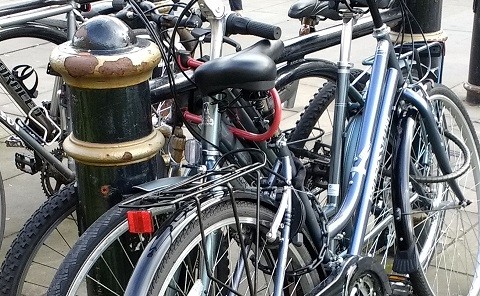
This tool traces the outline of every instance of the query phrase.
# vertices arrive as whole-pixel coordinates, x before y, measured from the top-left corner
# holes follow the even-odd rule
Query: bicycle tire
[[[47,240],[55,230],[58,225],[72,215],[78,203],[77,193],[73,183],[64,188],[58,193],[43,203],[26,222],[11,245],[2,264],[0,274],[0,295],[39,295],[44,293],[46,289],[44,286],[49,277],[54,278],[51,269],[55,263],[59,258],[54,255],[50,262],[35,262],[35,258],[39,252],[40,248],[45,245]],[[47,246],[53,250],[51,256],[55,254],[63,256],[67,253],[60,247],[68,247],[68,244],[63,246],[58,246],[54,248]],[[28,276],[30,272],[34,274],[29,275],[35,277],[36,281]],[[37,265],[38,269],[34,266]]]
[[[1,247],[4,235],[6,216],[6,211],[5,194],[2,176],[0,171],[0,247]]]
[[[430,190],[430,195],[422,196],[431,206],[427,208],[413,208],[418,212],[423,215],[422,220],[416,222],[414,217],[413,229],[408,231],[415,233],[415,247],[419,255],[420,268],[410,273],[410,281],[415,295],[478,295],[480,291],[480,280],[478,276],[480,243],[478,207],[480,199],[480,189],[478,185],[480,181],[480,145],[476,132],[465,108],[460,100],[453,91],[442,85],[437,84],[428,90],[429,98],[437,118],[438,125],[444,136],[443,140],[454,172],[465,162],[464,153],[458,149],[458,145],[453,142],[446,132],[461,137],[461,141],[467,146],[471,156],[468,171],[456,179],[466,197],[473,203],[463,207],[459,206],[454,193],[450,192],[450,187],[440,181],[428,182],[428,178],[421,182],[423,186]],[[417,135],[413,132],[405,133],[401,141],[408,144],[411,150],[411,159],[405,162],[409,165],[417,162],[412,156],[419,150],[415,144],[415,138],[407,138],[408,134]],[[436,159],[432,158],[428,165],[428,176],[442,176],[435,165]],[[422,127],[422,117],[417,117],[411,128]],[[416,176],[404,176],[414,181]],[[426,234],[422,233],[425,229],[429,230]],[[411,191],[411,195],[420,193]]]
[[[303,112],[301,113],[300,118],[296,123],[296,125],[289,137],[289,141],[296,141],[305,139],[309,138],[311,133],[319,119],[322,114],[324,114],[330,104],[334,101],[335,98],[336,84],[331,82],[327,83],[321,88],[318,91],[305,107]],[[303,148],[306,142],[301,142],[295,145]]]
[[[147,243],[148,235],[141,238],[137,235],[131,235],[128,233],[127,212],[131,208],[120,207],[116,205],[109,210],[96,220],[82,235],[77,241],[61,264],[48,290],[46,295],[83,295],[85,289],[87,289],[84,285],[80,288],[83,292],[70,290],[70,285],[77,282],[79,274],[86,277],[94,263],[98,262],[99,257],[103,258],[117,243],[122,244],[121,249],[124,253],[114,253],[118,260],[121,255],[133,255],[121,263],[134,264],[136,258],[142,250],[140,247]],[[99,293],[99,289],[104,288],[108,291],[115,291],[122,294],[122,287],[116,286],[118,277],[123,277],[128,281],[128,266],[123,266],[119,274],[114,274],[113,268],[108,276],[112,279],[111,286],[103,282],[95,289]],[[158,227],[167,217],[163,211],[157,212],[153,211],[153,215],[156,220]],[[128,246],[123,245],[125,241],[129,241]],[[130,271],[133,270],[134,265],[130,265]],[[126,254],[127,247],[129,250],[130,254]],[[92,288],[90,285],[88,289]]]
[[[185,225],[181,225],[179,230],[173,229],[172,232],[179,233],[172,240],[162,243],[171,245],[158,264],[159,268],[151,282],[148,295],[169,295],[167,290],[172,284],[170,279],[176,274],[184,272],[195,274],[194,270],[175,270],[180,265],[184,264],[183,260],[191,259],[188,255],[199,252],[198,245],[201,240],[201,231],[198,219],[194,219]],[[239,242],[232,238],[236,235],[230,236],[230,231],[235,232],[235,222],[233,208],[230,201],[224,201],[208,208],[201,213],[206,236],[215,232],[223,234],[228,233],[226,242],[229,248]],[[271,276],[268,270],[275,270],[276,264],[275,252],[279,249],[276,243],[262,245],[265,238],[262,234],[260,250],[266,252],[259,261],[265,265],[272,264],[269,268],[258,268],[262,276],[257,275],[258,286],[255,294],[260,291],[265,294],[265,289],[272,289]],[[293,276],[289,280],[284,281],[284,291],[290,295],[304,295],[319,283],[318,275],[315,270],[297,278]],[[290,261],[287,268],[303,267],[312,260],[311,249],[305,246],[309,242],[305,242],[300,246],[290,245],[288,257]],[[236,205],[239,221],[242,225],[242,230],[248,230],[244,233],[249,233],[249,225],[255,228],[254,222],[256,218],[256,204],[248,201],[237,201]],[[222,263],[229,262],[228,274],[227,279],[235,278],[235,266],[243,266],[234,258],[240,258],[238,246],[230,251],[220,252],[216,254],[228,255],[228,260],[223,260],[223,256],[212,265],[221,268]],[[274,212],[260,205],[260,220],[271,221],[274,216]],[[240,273],[240,284],[235,290],[243,295],[249,295],[245,279]],[[227,289],[219,285],[212,283],[209,287],[216,290],[222,295],[226,295]],[[193,281],[180,282],[177,288],[183,287],[188,290],[192,287]],[[248,243],[253,244],[253,240],[248,239],[248,235],[244,238]],[[254,250],[254,246],[250,245],[249,251]],[[224,236],[218,240],[223,242]],[[250,269],[253,273],[253,263]],[[139,283],[129,283],[134,286]],[[246,258],[250,258],[249,252]],[[198,267],[198,263],[192,265]],[[163,246],[158,246],[160,250]]]
[[[9,39],[25,37],[41,39],[58,45],[62,43],[67,41],[66,26],[67,25],[63,26],[64,22],[54,22],[55,20],[50,21],[46,20],[34,22],[30,22],[18,25],[14,25],[6,27],[2,27],[0,30],[0,41],[8,40]]]

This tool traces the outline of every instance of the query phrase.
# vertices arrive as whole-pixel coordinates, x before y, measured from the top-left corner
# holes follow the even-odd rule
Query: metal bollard
[[[414,42],[420,46],[424,45],[425,41],[430,42],[435,41],[440,42],[441,46],[431,47],[430,50],[430,55],[425,52],[420,54],[420,59],[423,65],[429,65],[434,71],[437,78],[437,82],[441,82],[444,52],[444,47],[443,43],[447,40],[447,36],[441,28],[442,7],[443,1],[439,0],[434,1],[428,0],[407,0],[406,3],[408,8],[416,20],[416,22],[407,23],[405,24],[407,33],[403,37],[399,35],[401,31],[401,27],[393,28],[391,35],[393,40],[402,40],[405,42]]]
[[[60,73],[71,90],[72,134],[64,141],[63,146],[68,155],[75,159],[80,201],[80,208],[77,210],[81,231],[93,222],[110,207],[119,201],[121,194],[129,191],[131,187],[152,180],[156,178],[157,166],[156,156],[164,143],[163,135],[152,128],[151,117],[150,94],[148,82],[154,67],[160,62],[160,53],[156,45],[144,39],[136,38],[131,29],[117,18],[106,16],[99,16],[88,21],[79,28],[71,41],[58,46],[53,50],[50,60],[51,66],[56,72]]]
[[[82,232],[109,208],[121,200],[122,194],[130,192],[133,186],[156,179],[160,169],[159,152],[165,141],[163,135],[153,128],[151,118],[150,92],[148,80],[160,60],[160,52],[156,45],[144,39],[136,38],[131,29],[115,17],[99,16],[91,19],[80,26],[71,41],[60,45],[53,50],[50,59],[51,68],[61,75],[70,89],[72,132],[64,141],[63,146],[65,150],[75,161],[79,198],[79,205],[77,212],[79,231]],[[104,259],[125,278],[111,279],[125,283],[128,279],[127,265],[115,255],[120,250],[113,250]],[[109,271],[99,266],[91,276],[98,278],[108,277]],[[88,291],[96,295],[103,289],[91,281]]]
[[[72,132],[63,143],[64,150],[75,160],[79,197],[79,205],[77,212],[80,233],[84,230],[109,208],[120,201],[123,194],[131,191],[132,186],[154,180],[160,170],[159,152],[165,141],[163,135],[153,128],[151,118],[150,92],[148,80],[160,60],[160,52],[156,45],[144,39],[136,38],[131,29],[115,17],[99,16],[91,19],[80,26],[71,41],[60,45],[53,50],[50,59],[51,67],[63,77],[70,90],[70,101],[72,113]],[[110,266],[116,266],[126,278],[117,280],[125,282],[128,278],[128,271],[122,269],[126,266],[116,258],[113,250],[108,259]],[[105,277],[108,272],[96,267],[95,277]],[[91,285],[88,290],[95,294],[103,288]]]
[[[474,0],[473,6],[474,18],[472,34],[469,68],[468,82],[464,84],[464,87],[467,91],[466,101],[470,104],[476,105],[480,105],[480,38],[480,5],[477,0]]]

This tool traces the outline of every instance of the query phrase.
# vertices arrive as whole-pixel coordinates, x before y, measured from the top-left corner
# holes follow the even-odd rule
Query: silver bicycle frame
[[[349,248],[348,254],[358,255],[363,243],[372,200],[373,192],[383,150],[387,135],[389,121],[398,79],[398,71],[394,69],[386,69],[392,48],[387,35],[389,29],[385,26],[375,31],[374,35],[378,40],[366,102],[362,118],[362,130],[355,153],[353,166],[350,172],[347,191],[344,195],[344,200],[339,210],[329,222],[327,226],[329,237],[333,238],[343,230],[352,217],[356,216],[356,225]],[[336,89],[345,89],[349,86],[342,79]],[[344,42],[352,42],[346,38]],[[342,94],[346,96],[346,92]]]
[[[202,141],[202,152],[204,162],[208,169],[212,169],[219,154],[215,147],[219,146],[220,124],[220,115],[218,111],[218,104],[214,103],[216,99],[220,99],[220,95],[216,95],[216,98],[214,98],[207,96],[204,100],[203,104],[201,130],[202,128],[202,135],[205,141]],[[225,19],[226,15],[225,6],[219,1],[200,0],[198,3],[201,11],[207,18],[210,24],[211,28],[210,58],[213,59],[221,57],[224,32],[225,28]]]

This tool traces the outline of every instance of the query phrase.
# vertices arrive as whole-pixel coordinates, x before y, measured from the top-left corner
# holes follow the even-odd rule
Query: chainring
[[[349,269],[351,270],[347,274],[347,279],[343,295],[348,296],[368,296],[391,295],[392,292],[388,278],[382,266],[377,263],[372,257],[359,257],[359,258],[354,267]]]
[[[49,197],[59,191],[62,186],[67,184],[68,182],[52,165],[44,161],[40,173],[40,178],[42,189],[45,195]],[[63,161],[66,157],[65,153],[62,148],[56,148],[51,151],[51,154],[55,156],[58,160]]]

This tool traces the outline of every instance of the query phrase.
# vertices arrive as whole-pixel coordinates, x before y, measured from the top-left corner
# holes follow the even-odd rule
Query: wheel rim
[[[178,258],[166,277],[164,283],[170,283],[167,285],[163,284],[160,289],[158,295],[173,295],[172,286],[180,287],[180,284],[174,280],[175,274],[178,274],[178,269],[181,265],[185,265],[184,260],[191,251],[198,248],[198,246],[201,242],[201,236],[197,235],[185,249]],[[228,232],[227,237],[233,237],[231,232],[235,225],[234,217],[217,222],[205,230],[206,237],[214,231],[221,229]],[[263,276],[259,281],[259,285],[256,292],[257,295],[271,295],[273,292],[273,278],[269,275],[259,271]],[[289,254],[289,261],[286,268],[293,266],[297,267],[304,266],[309,262],[303,262],[302,255],[295,252],[295,248],[291,248]],[[307,276],[302,276],[302,279],[294,283],[288,290],[296,290],[301,284],[304,291],[313,288],[314,284],[312,279]],[[238,290],[243,295],[250,295],[248,292],[248,286],[246,282],[246,278],[242,273],[242,278]],[[254,227],[255,223],[255,219],[248,217],[238,217],[242,226],[250,225]],[[272,261],[271,254],[267,254],[260,259],[260,264],[269,264],[268,260]],[[232,264],[229,259],[229,268],[230,272],[235,269],[235,264]],[[259,250],[264,254],[268,251],[265,246]],[[226,293],[219,286],[217,286],[215,291]],[[190,290],[191,286],[187,286],[186,291],[182,291],[187,295]],[[233,255],[227,253],[238,253],[238,248],[237,252],[233,251],[223,253],[229,256]],[[220,262],[218,256],[213,264]],[[234,276],[231,273],[228,280],[230,281]],[[192,283],[198,278],[194,278],[189,281]],[[230,242],[230,246],[235,242]],[[250,269],[252,273],[254,269]],[[250,254],[246,257],[250,257],[251,253]]]
[[[430,216],[436,224],[436,231],[431,231],[425,247],[420,253],[424,272],[430,288],[435,295],[478,295],[480,291],[479,274],[480,255],[479,250],[479,233],[478,224],[480,220],[478,209],[480,205],[480,193],[477,187],[480,181],[479,158],[478,151],[472,134],[468,124],[459,108],[447,96],[437,94],[430,97],[432,104],[436,109],[444,129],[457,136],[461,135],[463,140],[471,152],[470,168],[466,173],[458,178],[457,182],[464,192],[466,198],[472,201],[472,205],[444,211],[433,212]],[[451,205],[458,204],[455,195],[451,193],[448,186],[441,183],[437,185],[437,199],[435,206],[442,207],[441,202]],[[448,144],[448,153],[453,171],[464,163],[462,154],[455,145]]]

